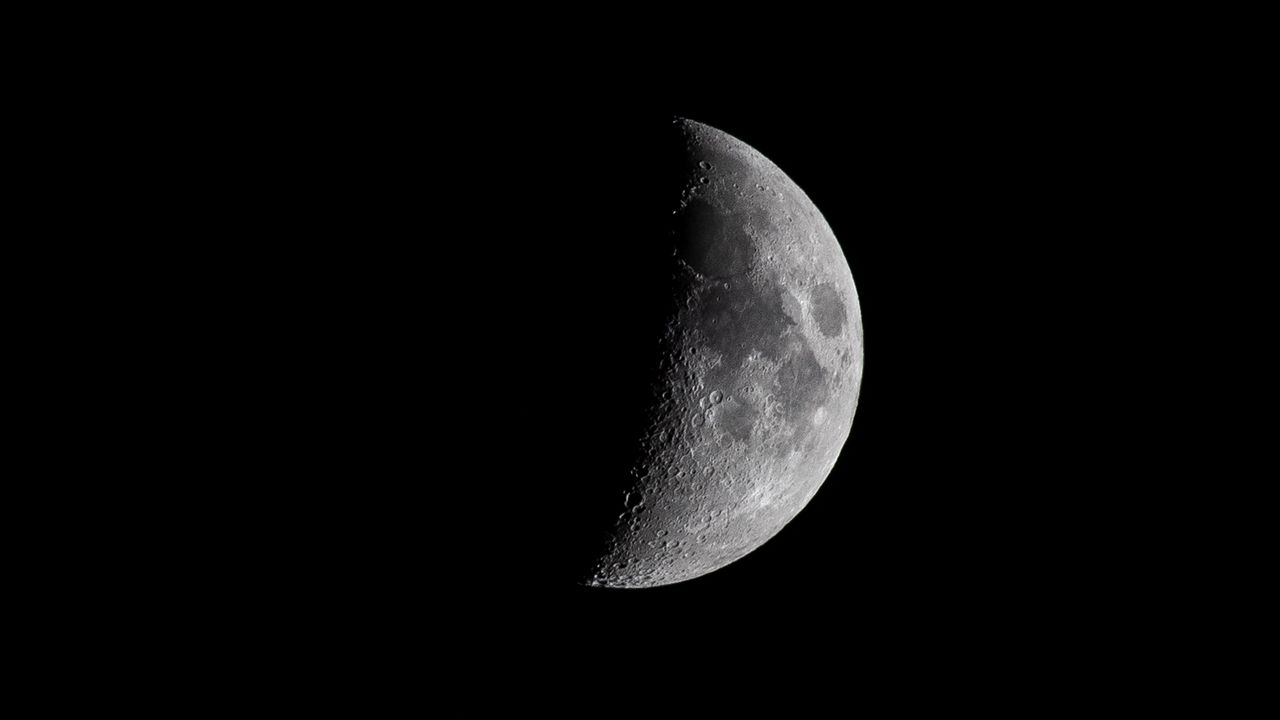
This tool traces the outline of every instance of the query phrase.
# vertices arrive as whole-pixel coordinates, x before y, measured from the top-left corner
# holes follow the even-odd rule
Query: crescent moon
[[[805,193],[773,163],[740,140],[707,125],[679,118],[674,122],[684,143],[684,188],[671,212],[670,242],[676,297],[661,339],[662,359],[626,490],[615,499],[616,517],[605,548],[586,573],[583,585],[615,588],[645,588],[681,582],[712,572],[741,558],[772,538],[808,504],[833,468],[852,427],[863,372],[863,331],[859,302],[851,270],[828,223]]]

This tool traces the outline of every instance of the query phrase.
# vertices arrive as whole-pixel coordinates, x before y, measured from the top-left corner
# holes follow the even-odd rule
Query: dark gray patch
[[[745,441],[749,439],[755,419],[759,413],[754,407],[735,398],[731,398],[723,403],[718,413],[717,423],[719,428],[738,440]]]
[[[811,296],[811,313],[822,334],[827,337],[834,337],[840,334],[846,322],[846,311],[843,299],[837,290],[830,284],[823,284],[814,289]]]
[[[682,258],[696,271],[707,278],[722,278],[735,276],[746,272],[750,266],[753,258],[753,243],[743,230],[743,220],[740,216],[722,214],[704,201],[694,200],[686,207],[677,230],[678,250]]]
[[[771,359],[778,359],[787,346],[782,335],[794,322],[784,311],[780,293],[767,295],[757,292],[750,282],[744,280],[728,282],[729,288],[718,283],[704,293],[699,309],[698,328],[705,337],[709,348],[723,355],[725,367],[738,368],[754,349]]]
[[[784,416],[797,433],[793,439],[797,442],[808,434],[812,427],[809,419],[816,410],[827,402],[831,391],[829,382],[830,374],[821,366],[812,350],[806,342],[786,360],[775,376],[775,396],[782,405]]]

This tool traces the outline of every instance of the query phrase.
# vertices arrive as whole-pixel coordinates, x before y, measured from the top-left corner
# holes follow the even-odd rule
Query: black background
[[[728,642],[749,626],[758,641],[868,643],[897,655],[917,643],[956,648],[996,636],[1018,643],[1024,631],[1061,637],[1088,630],[1101,614],[1114,618],[1125,592],[1147,568],[1134,557],[1126,523],[1142,491],[1132,479],[1118,481],[1107,446],[1126,442],[1106,416],[1122,381],[1117,346],[1109,276],[1130,260],[1110,207],[1123,193],[1124,161],[1110,154],[1127,131],[1122,122],[1095,129],[1092,109],[1037,90],[1048,81],[1013,74],[977,83],[936,68],[918,77],[901,65],[889,77],[868,76],[845,92],[799,94],[813,101],[762,101],[754,93],[573,97],[562,116],[573,139],[556,172],[530,172],[531,182],[560,182],[568,214],[554,213],[552,236],[568,241],[583,230],[599,236],[597,210],[583,210],[576,179],[606,187],[646,155],[623,134],[599,141],[638,115],[676,113],[710,124],[747,142],[779,165],[809,194],[835,231],[855,276],[864,316],[866,368],[856,421],[838,465],[810,505],[772,541],[727,568],[686,583],[648,590],[616,591],[557,585],[540,576],[570,539],[524,530],[528,544],[499,532],[494,546],[468,539],[483,576],[463,600],[475,630],[491,629],[497,638],[527,638],[528,646],[646,635],[651,627],[686,627],[690,644]],[[579,378],[542,370],[558,389],[524,420],[540,429],[560,425],[566,437],[550,454],[543,445],[492,460],[491,475],[537,486],[534,496],[574,486],[564,476],[590,472],[592,449],[573,445],[574,428],[593,420],[595,373],[609,371],[609,358]],[[524,343],[592,350],[578,332],[620,310],[606,290],[554,320],[524,328]],[[581,278],[598,274],[595,255],[557,261]],[[561,138],[558,120],[546,137]],[[507,518],[508,528],[531,526]]]
[[[675,586],[639,591],[497,586],[481,617],[513,617],[502,633],[583,642],[666,626],[688,628],[689,642],[861,645],[887,662],[909,658],[921,646],[951,658],[1135,640],[1161,645],[1166,591],[1163,585],[1191,555],[1176,506],[1195,491],[1165,464],[1175,456],[1164,422],[1177,416],[1179,378],[1194,351],[1177,324],[1196,315],[1176,301],[1178,277],[1168,269],[1184,248],[1176,217],[1194,223],[1192,208],[1178,208],[1168,187],[1185,159],[1169,152],[1160,88],[1100,69],[1084,74],[1048,63],[1022,67],[998,58],[989,63],[896,63],[833,88],[830,75],[795,88],[796,102],[775,101],[733,88],[600,103],[610,111],[657,108],[703,121],[745,141],[775,162],[807,192],[833,228],[853,271],[864,315],[866,364],[859,410],[841,460],[809,506],[768,544],[721,571]],[[1169,355],[1152,360],[1151,347],[1168,347]]]
[[[1197,413],[1194,402],[1255,388],[1224,389],[1239,363],[1228,320],[1266,281],[1238,290],[1253,255],[1212,253],[1222,238],[1257,236],[1235,217],[1266,186],[1232,179],[1218,157],[1256,158],[1256,147],[1231,138],[1240,117],[1228,100],[1266,98],[1235,66],[1263,65],[1242,45],[1222,51],[1156,17],[1033,18],[908,10],[899,24],[865,18],[826,23],[791,8],[767,8],[740,31],[681,18],[672,39],[638,32],[634,47],[620,46],[622,21],[604,31],[578,30],[577,18],[546,18],[569,38],[521,24],[403,23],[313,30],[318,17],[239,19],[201,43],[178,29],[136,46],[110,38],[118,63],[73,59],[68,83],[47,86],[74,106],[56,117],[72,184],[116,190],[66,210],[89,224],[87,248],[71,259],[106,288],[76,308],[105,329],[71,359],[104,399],[74,419],[106,437],[99,447],[62,443],[90,463],[86,492],[64,490],[93,528],[71,551],[93,574],[49,562],[49,574],[77,578],[64,613],[119,633],[103,649],[136,648],[133,619],[159,638],[158,660],[208,652],[219,684],[229,667],[266,685],[295,674],[323,701],[313,668],[411,686],[459,671],[473,707],[527,679],[568,685],[592,713],[647,703],[669,713],[674,694],[794,699],[823,684],[856,703],[867,690],[952,704],[970,682],[984,701],[1064,669],[1037,707],[1095,686],[1122,684],[1152,656],[1183,657],[1187,618],[1216,620],[1196,603],[1218,588],[1188,570],[1224,562],[1248,543],[1211,525],[1237,522],[1245,495],[1207,501],[1223,477],[1252,475],[1207,439],[1226,411]],[[854,272],[865,328],[866,371],[852,434],[834,471],[806,509],[772,541],[725,569],[676,586],[631,592],[581,588],[562,582],[597,461],[610,458],[630,408],[617,397],[655,292],[624,251],[648,230],[632,211],[662,205],[650,168],[661,147],[642,131],[674,113],[705,122],[748,142],[791,176],[829,220]]]
[[[1143,517],[1160,511],[1142,462],[1146,432],[1133,418],[1157,369],[1135,361],[1127,350],[1158,330],[1146,320],[1151,286],[1132,281],[1160,273],[1139,222],[1163,203],[1136,180],[1161,169],[1160,136],[1114,84],[1082,88],[1051,66],[917,64],[902,58],[854,73],[820,74],[779,91],[764,76],[738,87],[709,83],[685,92],[633,82],[625,74],[567,75],[545,65],[474,77],[323,73],[313,85],[267,82],[247,124],[253,176],[228,192],[269,206],[270,212],[227,228],[258,277],[241,307],[253,339],[212,393],[243,394],[240,371],[253,378],[228,445],[262,451],[222,494],[237,507],[239,565],[228,560],[230,602],[318,644],[368,634],[416,638],[475,661],[512,654],[529,663],[556,648],[651,648],[655,654],[790,642],[873,648],[859,657],[904,660],[920,647],[957,654],[994,642],[1012,653],[1022,644],[1060,642],[1147,612],[1142,580],[1176,559],[1152,552]],[[840,241],[858,287],[865,330],[865,373],[855,424],[837,466],[807,508],[769,543],[725,569],[675,586],[631,591],[590,589],[562,582],[586,488],[629,413],[614,391],[631,376],[626,348],[652,305],[624,251],[647,230],[630,212],[662,200],[647,168],[660,149],[642,130],[674,114],[705,122],[743,140],[776,163],[813,199]],[[239,131],[221,135],[210,151],[240,160]],[[341,619],[326,636],[307,634],[327,617]]]

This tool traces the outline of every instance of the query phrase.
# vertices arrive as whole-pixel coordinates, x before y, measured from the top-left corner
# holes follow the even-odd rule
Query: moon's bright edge
[[[682,582],[724,567],[764,544],[804,508],[830,473],[851,430],[863,371],[863,327],[852,272],[830,227],[806,194],[774,164],[744,143],[710,126],[678,118],[689,168],[684,191],[673,213],[672,241],[678,276],[676,309],[665,326],[661,369],[628,491],[617,498],[617,517],[610,543],[583,582],[597,587],[642,588]]]

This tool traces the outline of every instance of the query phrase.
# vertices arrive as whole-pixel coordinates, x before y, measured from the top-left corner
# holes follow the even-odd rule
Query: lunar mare
[[[711,572],[741,558],[771,538],[809,502],[832,469],[850,432],[858,398],[863,366],[863,332],[858,299],[850,268],[827,222],[804,192],[770,161],[744,143],[712,127],[678,118],[687,164],[686,187],[671,212],[670,241],[676,294],[662,338],[661,363],[628,488],[616,500],[617,517],[606,548],[583,581],[590,586],[640,588],[681,582]]]

